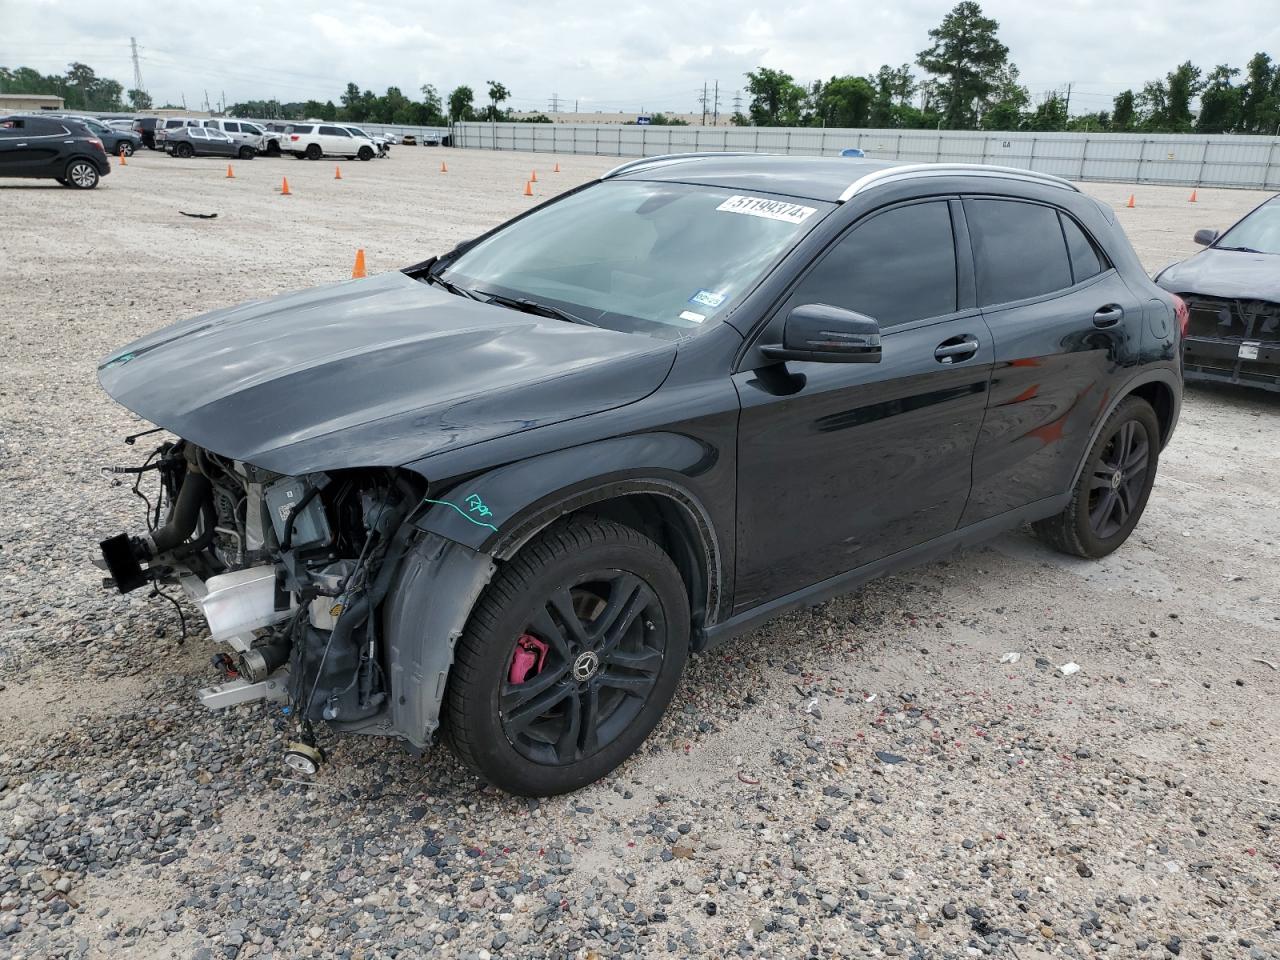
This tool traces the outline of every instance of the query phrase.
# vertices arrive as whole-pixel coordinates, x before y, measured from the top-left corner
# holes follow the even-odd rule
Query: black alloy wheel
[[[501,684],[499,704],[504,732],[518,753],[537,763],[560,765],[576,763],[614,741],[637,717],[657,684],[663,660],[666,626],[663,610],[651,588],[636,575],[620,570],[600,570],[576,577],[576,582],[553,592],[530,618],[512,650],[512,662]],[[532,673],[519,669],[532,655]]]
[[[307,146],[305,153],[306,158],[315,161],[322,159],[322,151],[319,145],[314,143]]]
[[[1126,541],[1141,517],[1153,486],[1158,463],[1160,430],[1159,422],[1150,404],[1138,397],[1130,396],[1121,402],[1109,418],[1093,444],[1067,506],[1060,514],[1034,523],[1033,528],[1040,538],[1058,551],[1086,558],[1098,558],[1109,554]]]
[[[688,652],[691,613],[684,583],[670,558],[655,543],[629,527],[601,519],[576,519],[558,524],[535,539],[501,567],[477,603],[456,650],[445,699],[445,731],[456,754],[475,771],[504,790],[523,795],[549,795],[577,789],[607,774],[636,750],[661,717],[675,692]]]

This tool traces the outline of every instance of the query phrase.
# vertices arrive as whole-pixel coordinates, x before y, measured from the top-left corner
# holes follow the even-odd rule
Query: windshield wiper
[[[599,325],[556,306],[539,302],[528,298],[513,298],[478,290],[475,293],[487,298],[489,302],[493,302],[522,312],[561,320],[572,323],[593,327],[598,327]]]
[[[1219,246],[1214,248],[1223,251],[1255,253],[1261,253],[1262,251],[1246,246]]]
[[[424,278],[426,282],[436,284],[452,294],[475,300],[480,300],[481,298],[476,292],[447,280],[437,274],[429,271]]]

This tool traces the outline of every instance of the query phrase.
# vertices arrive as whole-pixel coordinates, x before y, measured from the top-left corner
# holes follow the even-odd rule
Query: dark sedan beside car
[[[198,156],[209,156],[245,159],[251,159],[256,156],[257,151],[251,146],[237,142],[228,135],[216,129],[197,126],[189,126],[169,130],[163,143],[165,151],[172,156],[183,158]]]
[[[1208,248],[1183,261],[1169,266],[1156,276],[1157,284],[1185,300],[1189,316],[1182,351],[1185,379],[1240,384],[1280,392],[1280,194],[1268,199],[1223,233],[1210,229],[1197,230],[1194,240]]]

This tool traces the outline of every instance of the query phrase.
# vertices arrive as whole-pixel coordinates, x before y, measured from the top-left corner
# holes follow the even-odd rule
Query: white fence
[[[836,157],[844,148],[860,148],[871,158],[924,162],[972,162],[1026,168],[1077,180],[1280,189],[1280,138],[1225,135],[1219,136],[1063,133],[1010,133],[954,131],[720,127],[466,122],[454,125],[452,146],[467,148],[638,157],[672,153],[734,151]]]

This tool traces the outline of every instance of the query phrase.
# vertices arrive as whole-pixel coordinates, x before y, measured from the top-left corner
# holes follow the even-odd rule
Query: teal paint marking
[[[438,500],[424,497],[423,502],[448,506],[457,512],[466,519],[476,525],[489,528],[496,533],[499,529],[494,524],[476,519],[457,505],[448,501]],[[482,516],[491,516],[492,512],[477,495],[473,494],[466,498],[471,511],[478,513]]]

